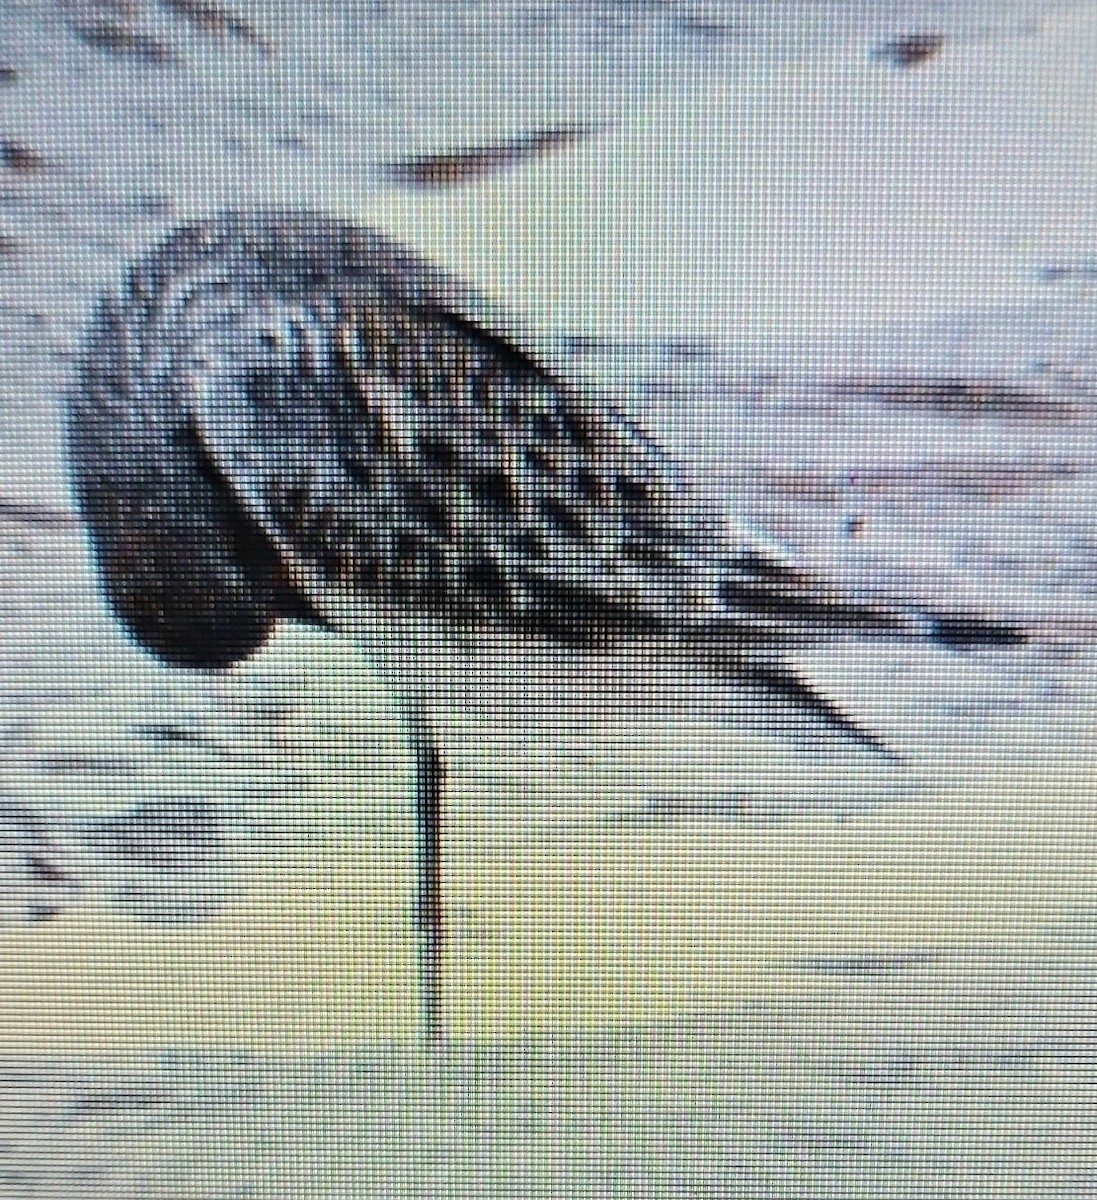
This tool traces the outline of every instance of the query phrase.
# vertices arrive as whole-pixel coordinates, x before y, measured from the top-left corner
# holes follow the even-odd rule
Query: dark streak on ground
[[[60,754],[33,758],[31,765],[37,770],[45,774],[54,775],[85,774],[119,775],[123,776],[132,770],[133,764],[129,759],[118,757],[114,758],[66,754]]]
[[[123,22],[107,18],[86,20],[70,20],[70,27],[76,36],[88,45],[100,51],[157,65],[167,64],[175,57],[172,51],[163,41],[134,29]]]
[[[862,1085],[895,1087],[899,1086],[918,1087],[939,1079],[946,1073],[953,1076],[963,1073],[972,1076],[994,1072],[1004,1072],[1014,1076],[1022,1068],[1049,1061],[1077,1067],[1097,1066],[1097,1045],[1083,1036],[1075,1039],[1034,1039],[985,1047],[972,1045],[955,1049],[930,1048],[918,1053],[890,1055],[875,1062],[869,1061],[846,1071],[845,1078]]]
[[[956,376],[893,378],[864,381],[842,381],[831,389],[836,396],[857,399],[869,399],[896,406],[914,407],[946,416],[969,418],[996,418],[1042,420],[1066,420],[1075,415],[1074,407],[1039,390],[1012,386],[998,380]]]
[[[950,496],[986,502],[1002,501],[1054,485],[1082,479],[1097,473],[1097,464],[1054,458],[1019,461],[960,462],[942,458],[926,458],[918,462],[866,467],[853,471],[838,469],[763,470],[759,477],[770,492],[791,500],[824,505],[844,504],[855,498],[862,500],[878,496],[891,501],[921,497],[938,498]],[[863,516],[848,517],[850,536],[863,532]]]
[[[1040,269],[1039,276],[1041,282],[1052,284],[1074,281],[1089,283],[1097,282],[1097,260],[1086,260],[1074,263],[1049,264]]]
[[[0,164],[19,174],[34,174],[43,170],[47,164],[44,156],[33,148],[13,139],[5,138],[0,140]]]
[[[159,1107],[169,1103],[172,1097],[165,1088],[153,1085],[141,1086],[90,1088],[75,1099],[72,1105],[72,1111],[80,1114],[96,1112],[116,1112],[122,1109]]]
[[[404,185],[427,189],[457,186],[534,159],[550,151],[571,145],[593,132],[590,128],[578,126],[553,128],[482,146],[459,149],[445,153],[411,158],[381,165],[382,176]]]
[[[160,0],[161,6],[171,13],[180,17],[195,25],[205,32],[219,36],[229,36],[257,45],[267,53],[271,53],[274,49],[250,22],[211,0]]]
[[[715,348],[703,338],[624,339],[603,338],[581,335],[566,335],[562,340],[562,347],[565,353],[574,357],[593,356],[615,357],[625,359],[641,355],[649,356],[653,353],[677,362],[693,362],[711,359]]]
[[[163,745],[201,744],[206,740],[196,731],[172,724],[156,724],[138,725],[133,727],[133,732],[142,739]]]
[[[131,865],[166,872],[179,871],[203,865],[215,860],[224,842],[221,815],[216,804],[201,798],[168,799],[149,803],[121,814],[100,819],[94,822],[89,832],[89,840],[96,849]]]
[[[888,64],[898,70],[909,70],[923,65],[938,55],[944,44],[943,35],[936,33],[922,33],[900,37],[884,43],[873,52],[873,57]]]
[[[686,17],[678,21],[678,27],[686,34],[706,41],[719,42],[735,39],[746,39],[747,34],[743,27],[735,23],[727,23],[716,20],[709,20]]]

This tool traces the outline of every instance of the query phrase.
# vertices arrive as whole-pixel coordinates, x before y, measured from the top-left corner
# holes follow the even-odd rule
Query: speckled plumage
[[[229,216],[181,231],[135,271],[122,295],[102,305],[70,412],[74,476],[114,604],[142,640],[168,657],[189,661],[203,639],[211,659],[235,657],[263,639],[277,614],[307,614],[313,602],[286,562],[304,564],[317,579],[407,606],[435,609],[454,621],[502,623],[530,633],[602,639],[622,634],[673,634],[695,642],[815,636],[829,624],[901,629],[912,619],[894,608],[857,603],[796,570],[753,539],[713,520],[654,442],[609,406],[586,399],[472,314],[477,300],[424,263],[375,235],[313,215]]]
[[[448,665],[459,673],[476,655],[450,645],[451,636],[475,639],[482,662],[469,688],[490,686],[483,661],[512,653],[521,672],[523,647],[536,646],[541,665],[529,688],[552,692],[551,654],[645,646],[648,669],[635,678],[658,683],[660,667],[721,678],[745,673],[869,745],[876,744],[761,648],[852,631],[932,637],[949,644],[1013,639],[1014,632],[976,621],[931,617],[817,581],[708,507],[657,445],[609,404],[572,389],[506,333],[476,297],[411,254],[372,233],[313,214],[231,214],[180,230],[141,264],[99,310],[68,411],[72,476],[108,598],[139,642],[169,661],[209,668],[227,665],[258,648],[281,616],[345,625],[368,637],[406,705],[417,758],[422,859],[420,919],[427,942],[428,1012],[437,1017],[439,800],[444,768],[433,734],[429,701]],[[405,628],[423,617],[433,632],[426,641],[404,638]]]

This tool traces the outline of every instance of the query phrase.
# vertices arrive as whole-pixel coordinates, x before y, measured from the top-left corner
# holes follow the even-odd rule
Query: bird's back
[[[778,632],[829,600],[745,535],[733,544],[729,529],[708,518],[666,455],[613,408],[577,394],[508,337],[479,320],[471,296],[413,256],[375,235],[310,215],[229,216],[181,231],[135,270],[121,294],[101,307],[69,415],[75,481],[114,604],[144,642],[170,657],[188,657],[181,643],[204,642],[211,656],[230,658],[259,642],[280,611],[306,613],[312,601],[293,564],[315,579],[403,604],[430,607],[457,621],[504,623],[552,636],[583,639],[694,629],[735,620],[745,631]],[[203,638],[203,625],[220,622],[226,633]]]
[[[802,571],[702,503],[668,457],[610,403],[579,393],[538,361],[469,291],[379,235],[314,214],[230,214],[181,230],[134,269],[123,289],[100,308],[68,412],[73,476],[109,598],[140,642],[168,660],[214,667],[239,659],[261,644],[280,615],[323,619],[332,590],[474,630],[484,626],[555,641],[600,645],[649,638],[671,643],[718,672],[737,669],[741,645],[833,636],[844,631],[924,634],[933,629],[901,606],[852,594]]]

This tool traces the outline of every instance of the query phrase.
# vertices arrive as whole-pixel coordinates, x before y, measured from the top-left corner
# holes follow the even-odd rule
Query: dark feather
[[[623,638],[669,636],[682,641],[795,643],[845,632],[930,637],[952,646],[1009,641],[1010,631],[963,616],[930,618],[817,581],[747,534],[714,523],[665,454],[612,406],[577,394],[542,365],[468,291],[378,235],[310,214],[229,215],[182,230],[136,268],[118,301],[103,305],[69,409],[69,440],[74,482],[112,605],[142,643],[171,661],[219,667],[260,646],[279,615],[313,617],[318,608],[312,589],[336,585],[392,603],[441,612],[455,622],[501,624],[530,635],[596,644]]]
[[[865,748],[881,754],[894,761],[900,761],[900,756],[875,734],[862,726],[842,711],[837,705],[806,682],[789,666],[780,661],[745,664],[740,673],[742,677],[761,686],[767,691],[789,702],[796,708],[815,720],[823,727],[832,729]]]

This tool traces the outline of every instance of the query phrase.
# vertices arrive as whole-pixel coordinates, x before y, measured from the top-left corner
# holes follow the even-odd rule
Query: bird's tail
[[[1015,646],[1027,642],[1029,635],[1023,626],[962,610],[944,611],[886,597],[819,577],[764,547],[753,547],[720,562],[717,575],[718,624],[729,623],[740,643],[753,641],[772,644],[814,643],[845,635],[927,641],[955,650]]]
[[[719,581],[720,616],[699,636],[690,637],[691,652],[698,666],[708,673],[757,685],[765,693],[792,706],[818,726],[827,727],[868,749],[896,757],[880,737],[844,711],[841,705],[805,679],[783,652],[846,637],[925,642],[955,651],[1024,645],[1030,635],[1023,626],[962,610],[948,611],[899,602],[823,580],[775,556],[751,551],[723,564]]]

